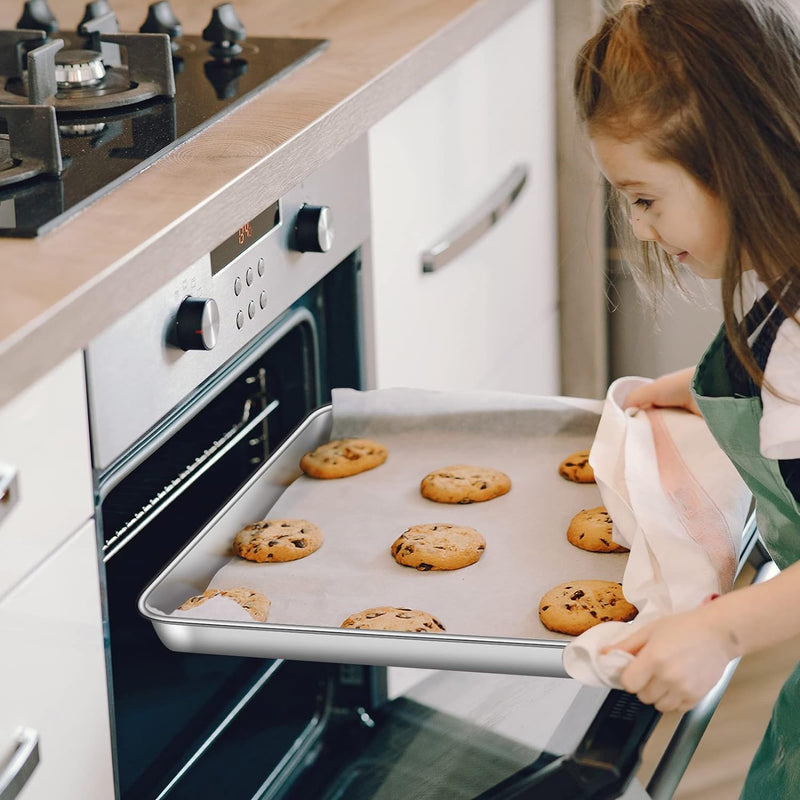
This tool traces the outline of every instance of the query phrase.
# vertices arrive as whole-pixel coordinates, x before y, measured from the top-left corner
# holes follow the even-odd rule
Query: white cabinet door
[[[5,489],[0,488],[0,599],[7,592],[93,514],[93,496],[83,356],[79,351],[0,409],[0,487],[6,479]]]
[[[373,228],[371,273],[367,289],[368,356],[373,370],[370,383],[378,387],[402,385],[438,389],[486,389],[554,394],[558,387],[553,11],[551,0],[533,1],[376,125],[369,133]],[[521,164],[527,171],[527,181],[515,202],[462,253],[434,273],[422,273],[421,255],[468,221],[488,214],[486,202]]]
[[[93,522],[87,523],[36,570],[30,574],[0,601],[0,639],[3,656],[0,660],[0,776],[7,777],[27,744],[38,738],[39,762],[19,793],[20,800],[111,800],[114,795],[96,536]]]

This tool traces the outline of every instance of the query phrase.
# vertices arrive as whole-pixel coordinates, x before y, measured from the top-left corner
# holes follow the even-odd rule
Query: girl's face
[[[677,261],[686,265],[700,278],[718,278],[722,276],[725,253],[729,235],[727,216],[722,202],[675,162],[654,160],[641,140],[623,141],[609,135],[596,135],[591,139],[596,161],[607,180],[629,200],[633,233],[640,240],[654,242]]]

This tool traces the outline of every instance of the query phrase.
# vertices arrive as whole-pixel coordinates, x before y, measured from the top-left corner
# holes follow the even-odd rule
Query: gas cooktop
[[[215,6],[203,35],[185,35],[167,0],[151,4],[139,33],[122,33],[108,0],[89,2],[74,32],[61,30],[45,0],[27,0],[15,31],[0,31],[0,236],[35,237],[49,230],[157,160],[161,156],[319,52],[328,40],[291,38],[249,38],[231,2]]]

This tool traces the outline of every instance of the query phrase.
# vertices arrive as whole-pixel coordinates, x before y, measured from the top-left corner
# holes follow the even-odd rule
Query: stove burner
[[[203,35],[185,35],[167,0],[153,2],[139,33],[120,33],[117,20],[107,0],[89,2],[77,31],[58,25],[45,0],[27,0],[16,30],[0,30],[0,236],[38,236],[142,170],[169,151],[309,59],[328,44],[325,40],[278,37],[249,39],[230,2],[217,5]]]
[[[89,50],[61,50],[55,56],[54,60],[56,84],[59,89],[69,89],[93,86],[100,84],[107,73],[100,53]]]

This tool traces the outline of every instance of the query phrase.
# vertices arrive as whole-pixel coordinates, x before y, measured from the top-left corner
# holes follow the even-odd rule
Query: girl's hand
[[[729,661],[737,656],[734,640],[717,625],[711,624],[703,607],[691,611],[669,616],[649,624],[617,643],[603,648],[603,653],[613,650],[622,650],[630,653],[636,657],[622,672],[621,681],[623,688],[644,703],[653,705],[661,712],[688,711],[717,683]]]
[[[652,382],[631,391],[624,401],[624,408],[635,407],[647,408],[652,407],[672,407],[683,408],[700,416],[700,411],[690,391],[690,384],[695,371],[695,367],[691,367],[662,376]]]

